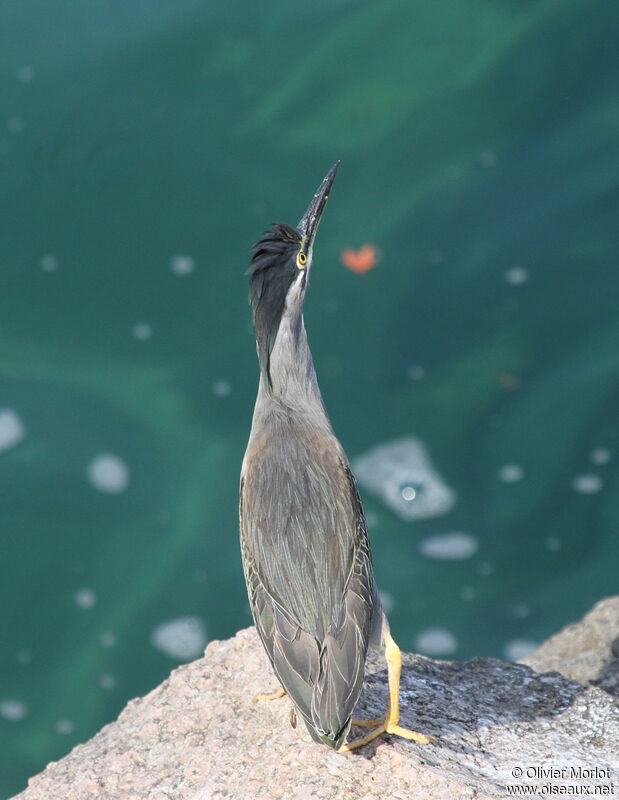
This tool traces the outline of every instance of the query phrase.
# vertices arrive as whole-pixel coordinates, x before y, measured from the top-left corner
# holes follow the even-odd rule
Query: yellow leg
[[[388,631],[385,636],[385,652],[388,668],[389,700],[387,714],[384,721],[379,720],[363,721],[354,719],[352,723],[364,727],[372,727],[377,723],[377,727],[365,736],[341,747],[338,752],[345,753],[365,745],[384,733],[394,734],[421,744],[438,743],[434,737],[425,735],[409,729],[399,726],[399,689],[401,670],[401,656],[400,649],[392,638]]]
[[[281,698],[285,695],[285,691],[281,686],[280,688],[270,693],[259,693],[253,698],[253,702],[256,703],[265,701],[269,701]]]

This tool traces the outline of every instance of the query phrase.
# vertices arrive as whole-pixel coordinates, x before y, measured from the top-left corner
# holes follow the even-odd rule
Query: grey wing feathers
[[[364,516],[354,479],[347,464],[335,454],[336,464],[325,464],[325,453],[321,459],[304,459],[306,473],[302,480],[304,505],[295,504],[295,492],[288,482],[285,472],[272,464],[269,471],[263,470],[264,462],[249,466],[241,484],[240,522],[243,560],[250,601],[257,628],[278,678],[304,718],[313,737],[337,749],[345,738],[363,682],[365,660],[374,610],[378,606]],[[274,485],[278,488],[280,508],[274,510],[274,499],[264,500]]]

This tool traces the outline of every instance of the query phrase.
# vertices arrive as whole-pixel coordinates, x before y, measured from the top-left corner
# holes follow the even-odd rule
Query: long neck
[[[278,403],[292,410],[300,412],[306,411],[326,418],[326,414],[318,383],[305,328],[302,313],[292,314],[286,310],[283,315],[269,360],[270,383],[263,369],[261,375],[258,397],[264,401]]]

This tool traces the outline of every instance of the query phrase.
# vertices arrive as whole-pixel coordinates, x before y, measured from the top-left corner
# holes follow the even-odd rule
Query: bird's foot
[[[281,687],[273,692],[267,693],[260,693],[256,695],[253,699],[253,703],[256,703],[274,700],[283,697],[286,693],[284,689]]]
[[[396,735],[419,744],[439,744],[438,740],[434,737],[430,735],[426,735],[401,726],[388,717],[384,720],[352,720],[352,725],[363,727],[376,727],[366,735],[349,743],[344,744],[338,751],[340,753],[346,753],[363,746],[369,743],[384,733]]]

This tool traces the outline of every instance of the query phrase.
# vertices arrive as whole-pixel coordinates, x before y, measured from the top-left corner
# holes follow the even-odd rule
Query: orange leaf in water
[[[355,273],[364,273],[370,270],[376,266],[378,255],[377,249],[374,245],[366,244],[356,251],[350,248],[342,251],[340,257],[343,265]]]
[[[512,390],[517,390],[520,386],[520,381],[517,376],[509,373],[501,373],[498,377],[498,381],[500,385],[507,389]]]

